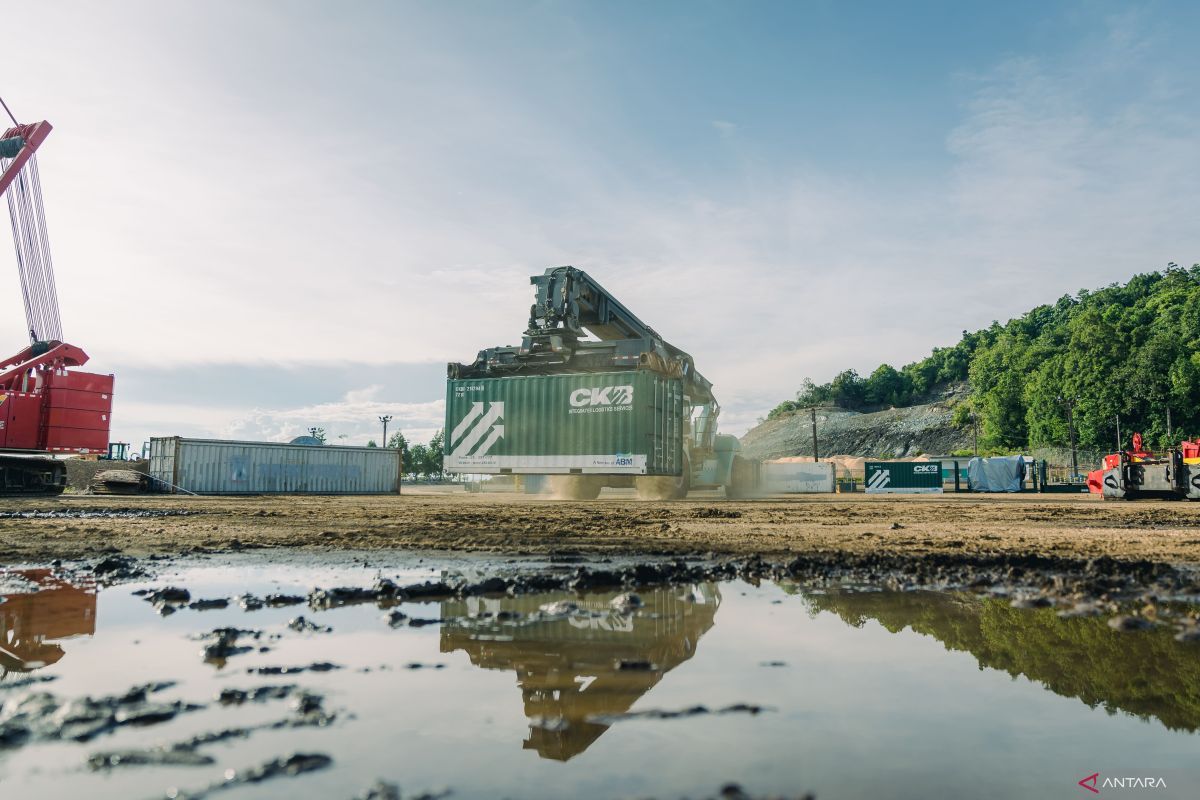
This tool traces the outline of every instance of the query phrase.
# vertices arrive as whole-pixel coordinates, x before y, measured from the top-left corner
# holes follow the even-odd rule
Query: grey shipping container
[[[300,445],[254,442],[162,437],[151,439],[150,476],[168,491],[182,490],[198,494],[257,494],[280,493],[311,494],[375,494],[400,492],[401,451],[397,449]]]
[[[445,467],[450,472],[473,473],[680,475],[685,407],[681,380],[642,369],[630,371],[451,380],[447,381]]]

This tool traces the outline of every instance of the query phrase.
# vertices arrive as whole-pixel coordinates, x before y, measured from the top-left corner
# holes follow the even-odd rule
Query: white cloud
[[[714,120],[710,122],[712,126],[722,138],[729,138],[736,134],[738,128],[737,124],[726,120]]]
[[[288,441],[297,436],[306,435],[310,427],[323,427],[330,443],[365,445],[369,440],[380,441],[382,434],[381,416],[390,414],[389,435],[401,430],[410,442],[427,442],[444,424],[444,400],[425,403],[391,403],[374,400],[347,400],[343,402],[321,404],[298,408],[254,409],[233,419],[219,432],[223,437],[255,441]]]
[[[382,386],[378,384],[373,385],[359,389],[350,390],[345,393],[344,399],[347,404],[356,405],[376,400],[382,391]]]
[[[482,58],[423,39],[423,20],[417,13],[382,60],[337,27],[319,54],[304,45],[319,26],[242,5],[218,4],[212,17],[148,2],[132,15],[84,4],[69,16],[39,4],[20,6],[13,28],[56,30],[53,41],[15,39],[12,62],[37,57],[50,65],[13,105],[21,112],[57,123],[41,163],[67,336],[88,351],[101,371],[125,363],[238,361],[468,361],[483,347],[517,342],[531,301],[528,275],[565,262],[587,268],[668,340],[692,353],[724,403],[726,428],[737,433],[797,388],[806,374],[823,381],[842,368],[911,361],[977,327],[1086,286],[1099,286],[1166,263],[1200,261],[1200,232],[1192,220],[1200,193],[1195,72],[1162,62],[1136,17],[1114,19],[1108,40],[1048,61],[1019,56],[963,82],[963,115],[946,136],[946,161],[916,177],[821,167],[815,158],[763,165],[747,159],[731,183],[614,143],[636,138],[637,130],[613,128],[612,97],[600,91],[571,105],[579,114],[555,114],[576,84],[547,82],[549,97],[510,86]],[[116,424],[135,416],[174,431],[186,425],[224,435],[285,440],[315,424],[360,440],[374,435],[378,413],[394,413],[422,440],[440,426],[440,386],[430,385],[427,404],[385,404],[373,380],[336,403],[313,405],[305,397],[283,397],[264,410],[146,406],[122,396]],[[18,347],[24,337],[15,297],[9,314],[0,314],[0,338]],[[721,136],[735,132],[743,155],[754,143],[731,122],[710,122]]]

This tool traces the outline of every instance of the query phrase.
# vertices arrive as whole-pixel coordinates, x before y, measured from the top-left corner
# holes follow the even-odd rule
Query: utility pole
[[[814,462],[819,462],[819,452],[817,434],[817,429],[815,407],[810,407],[813,445]]]
[[[387,448],[387,429],[389,421],[394,417],[391,415],[382,415],[378,417],[383,427],[383,437],[380,447]]]
[[[1168,446],[1174,446],[1172,438],[1172,423],[1171,410],[1168,405],[1166,412],[1167,434]]]
[[[978,418],[976,412],[972,409],[973,439],[973,450],[974,456],[978,457]]]
[[[1122,450],[1122,440],[1120,430],[1120,422],[1119,413],[1115,414],[1116,426],[1116,448],[1118,452]]]
[[[1073,421],[1073,407],[1077,399],[1059,396],[1059,400],[1065,405],[1069,429],[1072,458],[1072,479],[1078,476],[1077,448],[1075,427]]]

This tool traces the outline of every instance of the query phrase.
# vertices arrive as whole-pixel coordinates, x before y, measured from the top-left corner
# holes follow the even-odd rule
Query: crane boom
[[[22,169],[49,135],[54,126],[44,120],[40,122],[16,126],[7,130],[0,141],[0,158],[12,159],[0,173],[0,194],[4,194]]]
[[[63,334],[41,192],[36,153],[54,127],[45,120],[36,123],[15,125],[7,130],[0,142],[0,192],[7,200],[13,232],[14,246],[20,278],[29,334],[32,342],[62,340]]]
[[[21,125],[15,122],[0,138],[0,190],[7,202],[31,343],[15,356],[0,360],[0,495],[62,492],[66,482],[65,464],[51,454],[103,453],[108,448],[114,377],[75,370],[89,360],[84,350],[62,341],[63,337],[36,157],[38,150],[53,128],[47,121]]]
[[[492,377],[500,375],[605,371],[646,368],[684,380],[685,392],[694,405],[716,404],[711,383],[696,371],[691,355],[667,342],[584,271],[570,266],[547,268],[544,274],[530,277],[536,295],[526,332],[519,347],[503,346],[481,350],[472,364],[449,364],[448,375],[452,378]]]

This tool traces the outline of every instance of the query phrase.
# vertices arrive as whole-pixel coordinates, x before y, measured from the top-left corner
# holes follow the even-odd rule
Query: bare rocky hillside
[[[972,447],[971,431],[958,428],[952,423],[952,410],[947,398],[934,403],[867,413],[831,408],[817,410],[817,435],[821,454],[896,458],[921,454],[944,454]],[[747,432],[740,440],[748,457],[759,459],[812,455],[811,417],[808,411],[802,410],[790,416],[766,421]]]

